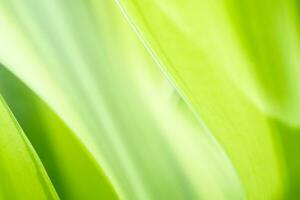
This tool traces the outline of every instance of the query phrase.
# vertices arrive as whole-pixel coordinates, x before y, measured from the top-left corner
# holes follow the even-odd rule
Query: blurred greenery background
[[[248,199],[252,200],[299,199],[300,185],[300,81],[299,2],[291,0],[118,0],[0,0],[0,199],[122,199],[157,200],[178,199],[233,200]]]

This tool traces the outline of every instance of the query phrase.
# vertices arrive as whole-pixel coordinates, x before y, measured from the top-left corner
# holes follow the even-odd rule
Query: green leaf
[[[300,166],[295,156],[299,153],[300,149],[293,145],[293,152],[287,147],[299,131],[300,96],[299,71],[299,39],[297,21],[295,17],[294,3],[290,1],[208,1],[137,0],[133,1],[122,0],[117,2],[135,31],[167,77],[172,81],[184,98],[208,127],[226,152],[236,169],[245,189],[249,199],[267,199],[280,198],[293,187],[295,178],[300,174],[291,166]]]
[[[0,0],[0,62],[26,86],[14,95],[9,88],[18,81],[14,79],[2,86],[13,109],[41,158],[59,194],[66,198],[87,199],[86,191],[93,191],[102,183],[105,198],[137,199],[295,199],[298,195],[297,186],[300,173],[297,169],[300,165],[297,157],[300,152],[298,140],[300,122],[299,45],[299,22],[296,1],[266,0],[241,1],[235,0],[208,1],[190,0],[117,0],[113,1],[101,0],[76,1],[72,0],[27,0],[26,4],[21,0]],[[35,109],[41,125],[37,125],[22,112],[24,108],[27,112]],[[29,99],[24,103],[13,100],[20,96]],[[79,173],[81,167],[90,167],[89,172]],[[93,178],[91,188],[83,185]],[[72,164],[83,162],[72,171]],[[43,135],[37,135],[38,130],[43,130]],[[39,143],[52,144],[47,147]],[[56,159],[48,158],[51,153]],[[34,97],[29,90],[39,97]],[[76,191],[72,191],[73,183]]]
[[[101,170],[89,153],[79,140],[74,135],[66,125],[62,122],[60,118],[53,113],[41,100],[8,71],[3,66],[0,70],[0,93],[2,93],[33,146],[42,162],[57,192],[61,199],[118,199],[114,190]]]
[[[36,199],[40,200],[45,199],[59,199],[43,166],[30,143],[17,123],[15,119],[0,95],[0,172],[0,199]]]
[[[29,0],[27,5],[17,0],[2,3],[0,15],[0,25],[5,28],[0,29],[0,61],[12,72],[40,97],[66,124],[85,147],[108,178],[118,195],[122,199],[197,199],[201,198],[216,199],[245,199],[245,194],[235,170],[223,150],[216,142],[205,125],[198,119],[174,89],[157,70],[156,65],[129,26],[114,2],[102,1],[92,1],[85,3],[78,1],[47,1]]]

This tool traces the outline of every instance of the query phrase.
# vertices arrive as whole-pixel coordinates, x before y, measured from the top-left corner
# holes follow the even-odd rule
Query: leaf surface
[[[53,113],[51,109],[44,103],[29,89],[18,79],[3,67],[0,70],[0,93],[2,93],[34,148],[42,162],[57,192],[61,199],[118,199],[117,195],[102,170],[97,164],[91,155],[74,134],[61,120],[58,116]]]
[[[0,61],[32,90],[63,120],[84,146],[108,178],[118,196],[122,199],[195,199],[203,198],[214,199],[245,199],[245,194],[235,170],[223,150],[211,135],[205,124],[201,123],[172,86],[168,83],[157,69],[154,62],[129,26],[114,2],[104,1],[90,1],[86,3],[79,1],[41,1],[29,0],[27,5],[17,0],[12,2],[2,1],[0,23],[3,28],[0,32]]]
[[[5,103],[2,97],[0,95],[0,172],[0,199],[46,199],[50,200],[59,199],[53,186],[42,164],[28,140]]]
[[[117,2],[131,25],[152,56],[156,60],[165,76],[171,80],[179,92],[210,130],[224,149],[238,172],[249,199],[271,199],[282,196],[288,186],[286,174],[290,175],[289,179],[299,174],[295,171],[291,172],[286,165],[293,165],[297,164],[297,159],[291,160],[290,153],[284,154],[282,147],[290,143],[280,137],[291,137],[288,129],[279,131],[271,119],[276,119],[287,127],[291,126],[298,130],[299,120],[299,80],[297,76],[299,72],[299,59],[297,58],[299,46],[296,21],[292,1],[271,1],[200,1],[140,0],[131,1],[123,0]],[[294,154],[299,153],[299,149],[295,149]],[[284,156],[289,159],[287,164]]]

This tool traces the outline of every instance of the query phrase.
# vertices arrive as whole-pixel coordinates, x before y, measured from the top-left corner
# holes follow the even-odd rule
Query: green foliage
[[[0,91],[26,135],[21,130],[3,102],[0,106],[0,192],[4,199],[41,199],[45,198],[82,199],[232,199],[268,200],[275,199],[296,199],[299,195],[298,189],[300,173],[299,149],[300,105],[300,88],[299,25],[297,5],[294,1],[249,0],[245,1],[231,0],[212,1],[206,0],[86,0],[29,0],[25,3],[21,0],[0,0],[0,63]]]
[[[0,199],[59,199],[52,185],[48,176],[33,148],[14,118],[4,102],[2,97],[0,95],[0,163],[1,161],[0,170]]]

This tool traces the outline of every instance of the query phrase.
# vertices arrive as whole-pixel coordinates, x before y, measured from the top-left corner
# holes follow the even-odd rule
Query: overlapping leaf
[[[58,194],[61,199],[119,199],[105,176],[95,161],[90,154],[78,139],[60,119],[37,97],[15,77],[3,67],[0,70],[0,91],[4,96],[30,141],[44,165],[47,172]]]
[[[293,152],[286,150],[292,139],[296,137],[299,129],[299,102],[300,98],[299,81],[299,43],[296,5],[291,1],[198,1],[140,0],[130,1],[124,0],[117,2],[143,42],[155,59],[159,60],[162,69],[180,90],[209,128],[229,155],[237,170],[250,199],[267,199],[280,198],[286,189],[294,186],[294,178],[299,176],[297,170],[289,170],[299,165],[295,155],[299,153],[300,149],[293,145]],[[293,190],[286,195],[297,196],[297,191]],[[292,183],[285,182],[287,172]],[[282,145],[284,149],[284,155],[288,162],[282,156]]]
[[[256,199],[293,198],[297,196],[298,164],[296,157],[300,151],[298,146],[300,101],[299,66],[299,47],[297,11],[293,1],[242,1],[228,0],[218,1],[125,0],[115,1],[27,0],[26,4],[21,0],[4,1],[0,2],[0,60],[11,74],[4,70],[0,75],[2,90],[40,156],[60,196],[65,199],[105,198],[112,199]],[[27,86],[18,87],[17,78]],[[33,119],[33,115],[38,116],[38,125]],[[39,100],[30,90],[39,95]],[[30,115],[25,113],[34,110]]]
[[[118,197],[122,199],[195,199],[203,198],[216,199],[245,199],[245,194],[235,171],[223,150],[216,142],[207,128],[191,111],[182,99],[157,70],[156,65],[131,29],[114,2],[104,1],[48,1],[31,0],[24,4],[17,0],[1,3],[0,24],[3,28],[0,32],[0,60],[6,67],[29,87],[67,124],[106,175],[117,193]]]
[[[59,199],[43,166],[27,138],[17,123],[15,119],[0,95],[0,172],[0,199],[46,199],[50,200]]]

